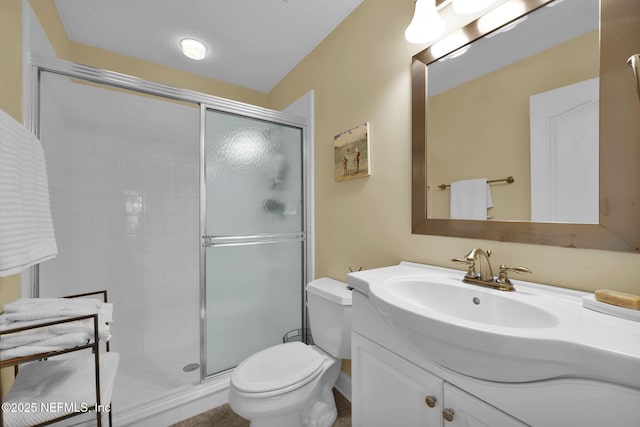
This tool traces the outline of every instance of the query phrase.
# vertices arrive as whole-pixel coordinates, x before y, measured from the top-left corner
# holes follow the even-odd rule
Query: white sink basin
[[[527,382],[562,377],[595,378],[622,384],[640,385],[640,323],[601,314],[583,307],[582,298],[586,293],[513,280],[516,292],[505,292],[464,283],[462,271],[402,262],[401,265],[348,274],[348,283],[357,291],[365,295],[395,333],[418,355],[456,372],[484,380],[507,382]]]
[[[417,310],[448,316],[462,320],[484,324],[517,328],[546,328],[556,326],[560,321],[553,311],[534,305],[539,302],[532,296],[523,299],[520,295],[515,295],[510,292],[488,292],[455,284],[432,280],[428,281],[421,279],[400,279],[386,281],[379,286],[375,286],[374,295],[389,303],[393,303]]]

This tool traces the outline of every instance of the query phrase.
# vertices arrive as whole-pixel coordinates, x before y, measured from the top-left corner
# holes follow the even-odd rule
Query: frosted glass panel
[[[293,232],[301,231],[303,226],[302,197],[302,129],[222,112],[206,110],[205,135],[207,201],[206,234],[219,236]]]
[[[302,323],[302,274],[303,270],[302,245],[300,241],[233,246],[209,247],[206,252],[207,294],[206,306],[207,318],[206,330],[207,336],[207,375],[232,368],[245,358],[259,350],[282,342],[282,337],[286,332],[300,327]]]
[[[281,343],[284,333],[303,327],[302,307],[305,272],[305,234],[303,216],[303,181],[302,128],[213,110],[205,110],[204,171],[206,189],[205,240],[206,375],[210,375],[233,368],[250,355],[265,348]]]

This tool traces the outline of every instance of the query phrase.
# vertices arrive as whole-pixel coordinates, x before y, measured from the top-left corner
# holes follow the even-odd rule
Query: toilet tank
[[[321,278],[309,282],[306,288],[307,294],[307,305],[309,313],[309,321],[314,343],[323,350],[336,358],[343,359],[348,359],[351,355],[352,298],[351,291],[347,289],[346,283],[328,278]]]

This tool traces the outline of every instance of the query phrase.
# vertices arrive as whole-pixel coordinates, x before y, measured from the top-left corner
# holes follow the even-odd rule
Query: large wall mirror
[[[627,66],[627,59],[640,51],[640,3],[635,0],[510,0],[453,35],[414,56],[412,92],[413,154],[412,233],[636,252],[640,251],[640,105],[631,67]]]

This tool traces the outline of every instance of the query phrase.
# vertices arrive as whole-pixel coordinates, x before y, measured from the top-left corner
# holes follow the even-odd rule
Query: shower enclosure
[[[34,70],[34,126],[45,149],[50,185],[52,212],[59,251],[57,259],[41,264],[35,276],[34,295],[49,297],[105,289],[114,305],[112,349],[122,355],[114,393],[115,418],[128,413],[121,425],[135,420],[141,408],[170,409],[171,403],[182,404],[176,394],[204,396],[200,390],[225,375],[249,354],[280,342],[284,333],[305,326],[303,285],[306,281],[307,226],[304,195],[306,154],[304,121],[277,112],[70,63],[36,58]]]

